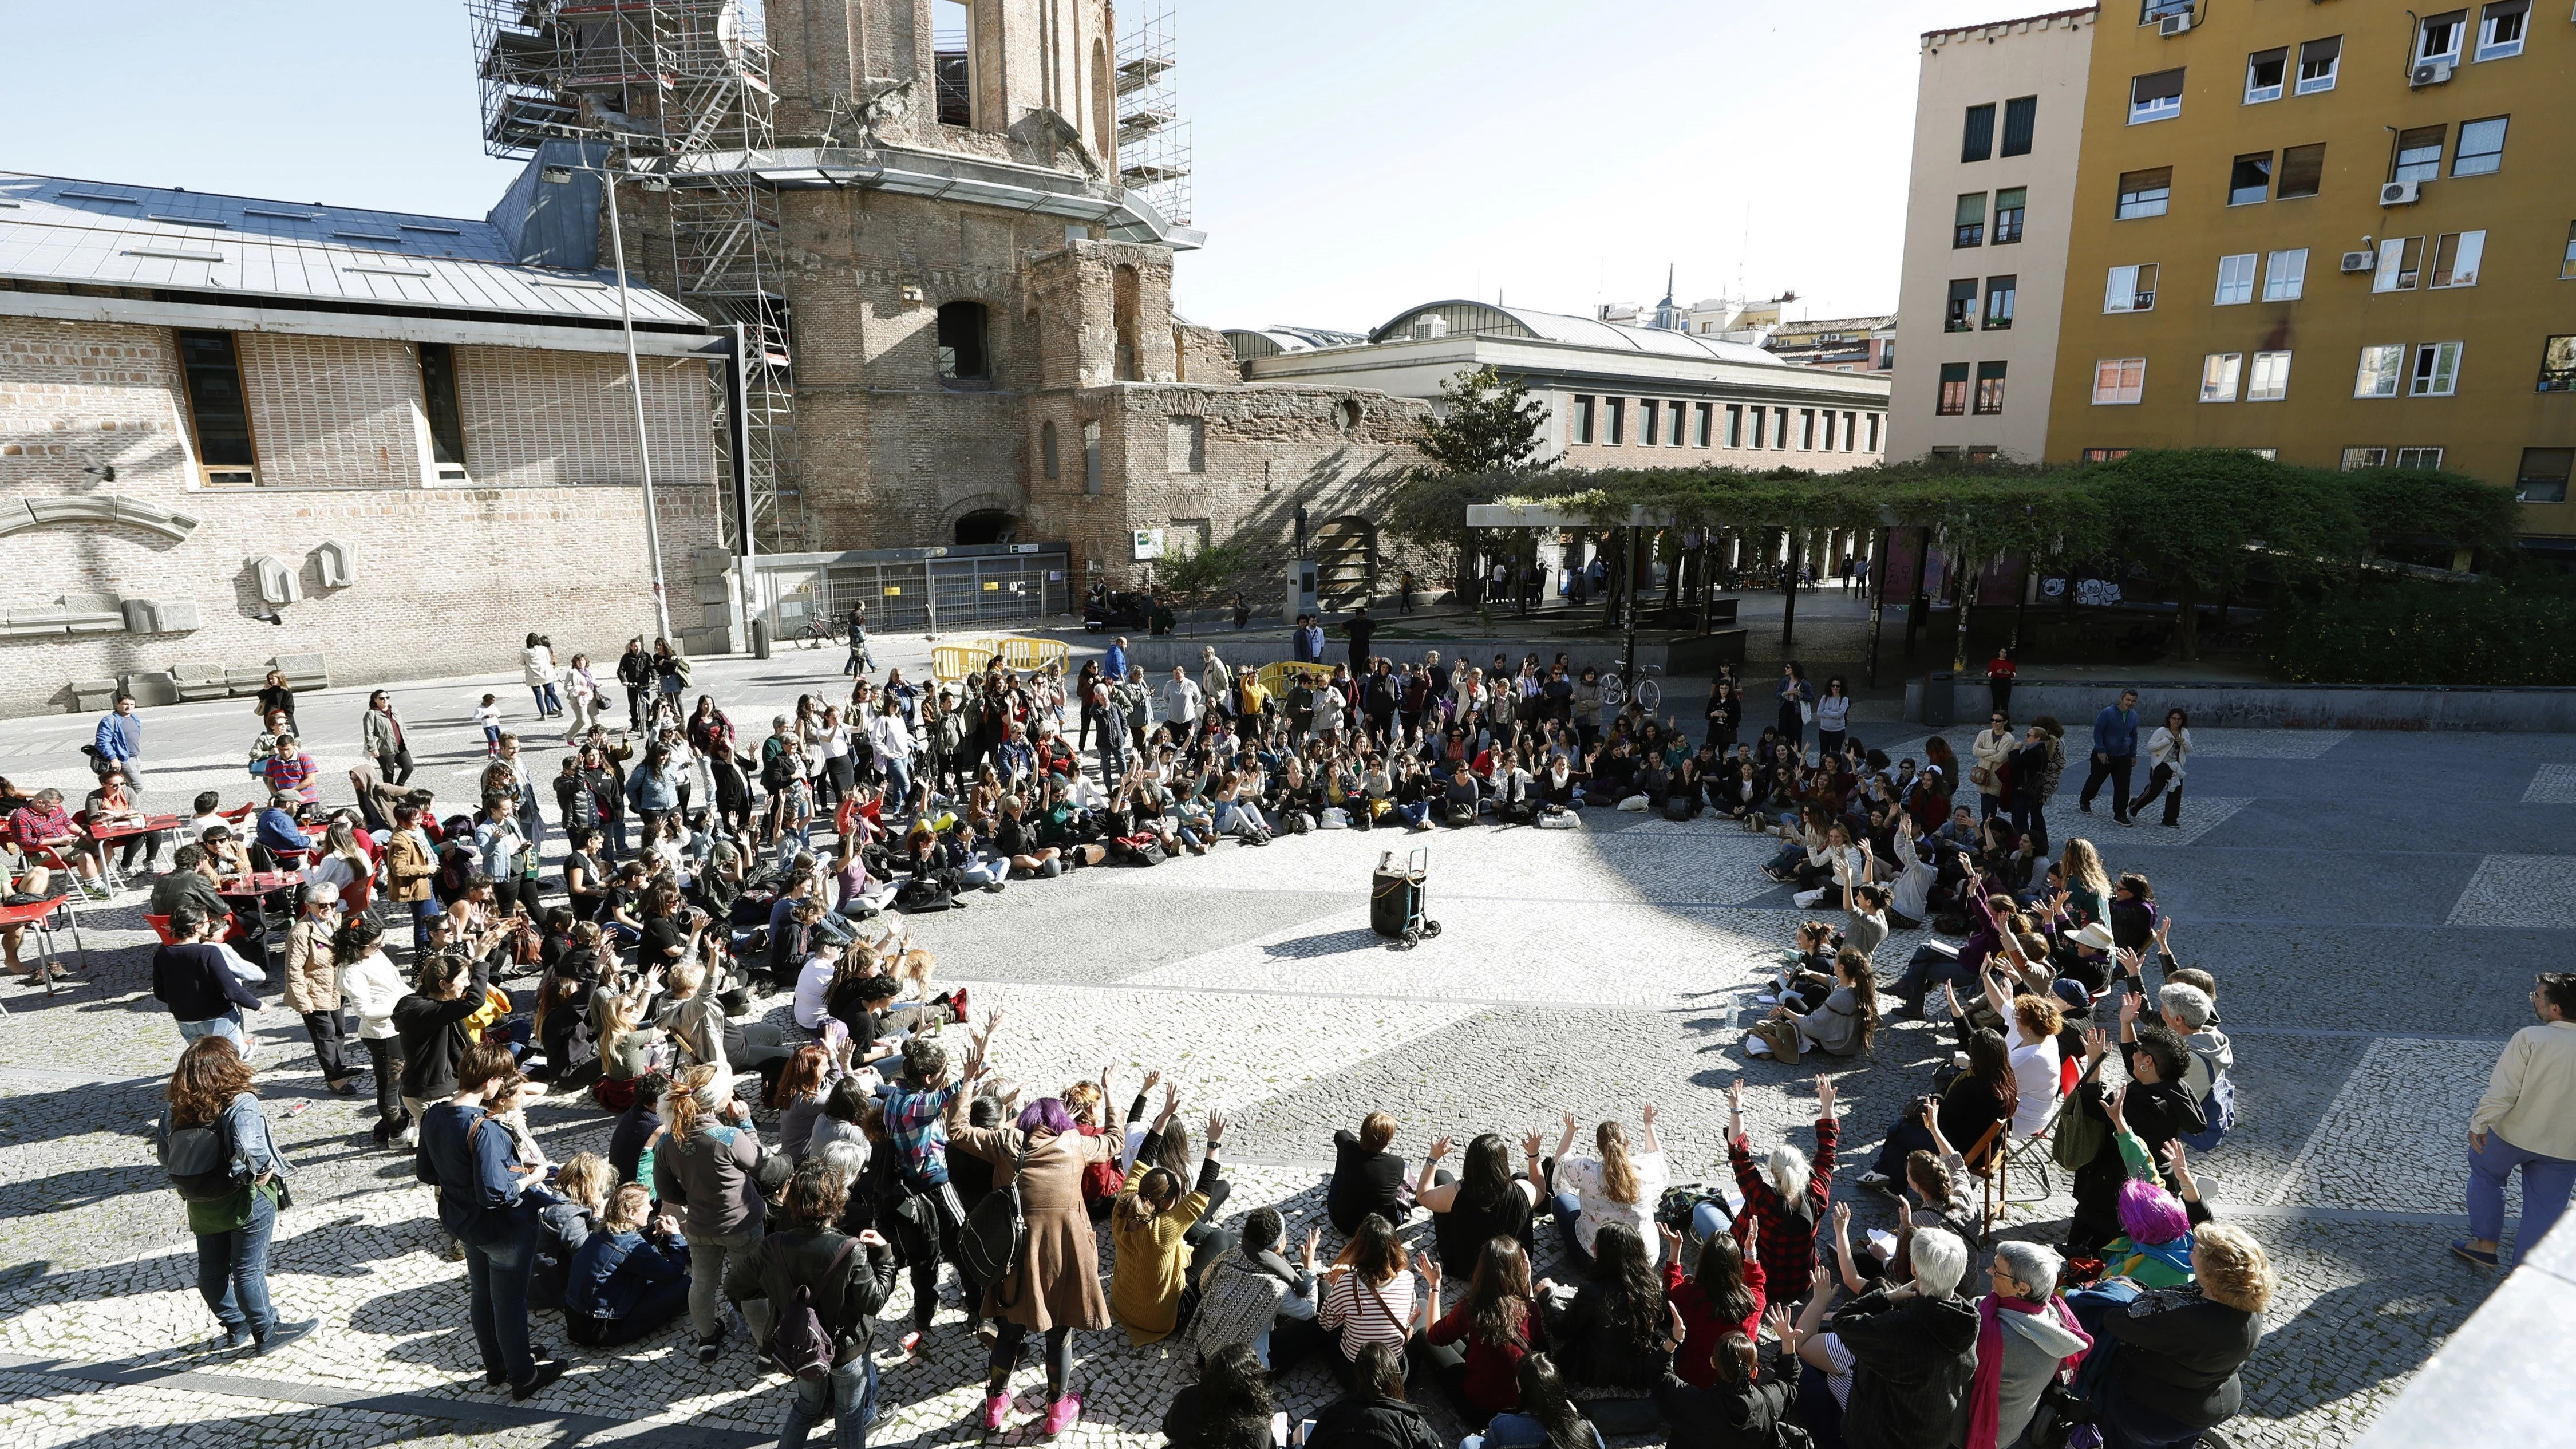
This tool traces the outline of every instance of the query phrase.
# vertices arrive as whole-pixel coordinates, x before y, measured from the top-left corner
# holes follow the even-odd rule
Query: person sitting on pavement
[[[1747,1241],[1768,1272],[1788,1275],[1791,1283],[1816,1260],[1815,1236],[1828,1204],[1839,1130],[1834,1083],[1826,1079],[1817,1084],[1816,1154],[1813,1161],[1785,1141],[1773,1148],[1762,1171],[1755,1168],[1742,1118],[1742,1078],[1728,1088],[1729,1122],[1727,1133],[1729,1161],[1745,1203],[1736,1220],[1736,1234]],[[1694,1235],[1704,1238],[1715,1235],[1718,1221],[1713,1205],[1704,1203],[1694,1212]]]
[[[1978,1310],[1955,1294],[1969,1261],[1966,1245],[1945,1230],[1933,1229],[1916,1233],[1911,1247],[1912,1279],[1901,1284],[1880,1284],[1838,1309],[1820,1350],[1832,1358],[1849,1360],[1850,1390],[1841,1427],[1845,1443],[1889,1449],[1946,1449],[1976,1368]]]
[[[2128,1303],[2114,1306],[2100,1322],[2095,1342],[2119,1344],[2095,1401],[2097,1418],[2111,1445],[2178,1446],[2204,1442],[2203,1433],[2233,1418],[2243,1405],[2243,1386],[2238,1373],[2259,1345],[2278,1280],[2261,1246],[2249,1233],[2228,1223],[2211,1223],[2195,1234],[2192,1286],[2147,1290]]]
[[[2023,1442],[2047,1384],[2073,1375],[2093,1343],[2057,1289],[2064,1261],[2053,1249],[2034,1243],[2011,1241],[1997,1244],[1989,1270],[1990,1292],[1978,1302],[1975,1370],[1949,1443],[1964,1449],[2006,1449]]]
[[[690,1282],[687,1246],[676,1218],[656,1210],[649,1187],[631,1180],[613,1189],[599,1215],[599,1228],[584,1240],[571,1263],[564,1292],[567,1333],[574,1343],[587,1347],[609,1347],[632,1343],[661,1329],[686,1311]]]
[[[1613,1118],[1600,1121],[1595,1128],[1596,1157],[1586,1158],[1567,1156],[1579,1126],[1573,1113],[1563,1113],[1563,1132],[1554,1158],[1544,1165],[1552,1207],[1569,1258],[1578,1266],[1589,1268],[1599,1230],[1613,1224],[1624,1225],[1642,1240],[1652,1234],[1655,1211],[1668,1178],[1668,1163],[1656,1134],[1657,1107],[1649,1101],[1641,1108],[1642,1151],[1630,1151],[1625,1125]],[[1643,1248],[1651,1269],[1661,1241],[1655,1238]]]
[[[1697,1385],[1680,1376],[1679,1365],[1665,1375],[1653,1398],[1666,1424],[1668,1449],[1787,1449],[1810,1441],[1790,1418],[1801,1391],[1801,1361],[1798,1349],[1803,1336],[1786,1305],[1772,1309],[1767,1320],[1779,1345],[1770,1369],[1764,1371],[1754,1334],[1732,1325],[1710,1325],[1691,1330],[1678,1304],[1671,1309],[1671,1331],[1677,1342],[1676,1360],[1685,1356],[1710,1362],[1709,1382]],[[1704,1337],[1716,1340],[1694,1347],[1694,1341]]]
[[[1336,1164],[1326,1192],[1326,1213],[1337,1231],[1349,1236],[1367,1216],[1375,1214],[1391,1221],[1403,1221],[1411,1206],[1403,1197],[1405,1161],[1390,1148],[1397,1129],[1396,1119],[1381,1110],[1368,1113],[1356,1134],[1346,1128],[1334,1133]]]
[[[1400,1349],[1385,1343],[1371,1342],[1362,1346],[1348,1367],[1345,1393],[1316,1414],[1313,1428],[1305,1440],[1305,1449],[1449,1449],[1444,1437],[1433,1425],[1425,1411],[1405,1400],[1405,1361]]]

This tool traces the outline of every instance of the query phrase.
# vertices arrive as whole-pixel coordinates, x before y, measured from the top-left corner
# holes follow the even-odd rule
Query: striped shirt
[[[1400,1272],[1386,1284],[1369,1284],[1360,1270],[1354,1269],[1334,1275],[1317,1318],[1322,1327],[1340,1330],[1339,1344],[1346,1359],[1355,1361],[1362,1348],[1373,1342],[1401,1351],[1408,1340],[1414,1312],[1415,1279],[1411,1272]]]

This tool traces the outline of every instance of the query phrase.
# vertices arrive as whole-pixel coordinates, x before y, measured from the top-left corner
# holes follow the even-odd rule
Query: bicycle
[[[1659,705],[1661,698],[1661,686],[1650,676],[1661,671],[1662,666],[1642,663],[1638,668],[1639,678],[1636,688],[1636,700],[1644,711],[1651,715]],[[1604,706],[1616,710],[1627,698],[1620,676],[1614,671],[1605,671],[1600,678],[1601,699]]]
[[[847,637],[844,627],[839,620],[828,616],[816,615],[808,618],[803,629],[795,637],[800,647],[811,649],[820,647],[825,643],[845,643]]]

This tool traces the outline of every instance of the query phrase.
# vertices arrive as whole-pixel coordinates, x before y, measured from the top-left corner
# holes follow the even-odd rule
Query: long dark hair
[[[1642,1238],[1635,1228],[1622,1223],[1608,1223],[1599,1228],[1595,1241],[1596,1271],[1595,1285],[1609,1296],[1609,1322],[1634,1342],[1647,1345],[1658,1341],[1664,1331],[1665,1301],[1661,1283],[1648,1261]]]
[[[1468,1288],[1469,1319],[1476,1337],[1490,1345],[1525,1347],[1533,1289],[1526,1257],[1516,1240],[1497,1235],[1486,1242],[1481,1251]]]
[[[1204,1408],[1217,1425],[1210,1442],[1231,1444],[1257,1442],[1269,1425],[1274,1409],[1269,1375],[1247,1342],[1238,1340],[1221,1346],[1207,1357],[1198,1380]]]
[[[1518,1195],[1510,1165],[1509,1146],[1499,1134],[1488,1132],[1479,1134],[1471,1140],[1463,1157],[1455,1205],[1481,1212],[1493,1211],[1506,1197]]]
[[[2018,1109],[2018,1083],[2010,1062],[2009,1048],[2001,1034],[1993,1029],[1980,1029],[1969,1038],[1967,1049],[1969,1060],[1968,1074],[1977,1078],[1992,1091],[1999,1115],[2008,1118]],[[1963,1149],[1974,1144],[1959,1144]]]
[[[1755,1312],[1757,1304],[1746,1281],[1741,1246],[1730,1232],[1717,1232],[1702,1245],[1694,1280],[1712,1307],[1714,1317],[1721,1322],[1739,1324]]]
[[[1537,1420],[1546,1434],[1548,1449],[1595,1449],[1595,1434],[1569,1395],[1564,1379],[1549,1356],[1544,1352],[1525,1354],[1517,1368],[1522,1412]]]

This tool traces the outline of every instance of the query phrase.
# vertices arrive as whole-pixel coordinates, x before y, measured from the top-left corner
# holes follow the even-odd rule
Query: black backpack
[[[207,1126],[171,1129],[160,1155],[170,1184],[181,1201],[192,1203],[220,1202],[240,1191],[245,1179],[238,1173],[238,1158],[221,1116]]]
[[[813,1285],[799,1283],[790,1302],[779,1307],[767,1353],[770,1363],[792,1377],[818,1381],[829,1375],[834,1366],[837,1347],[834,1334],[822,1323],[814,1305]],[[838,1277],[858,1243],[856,1238],[846,1238],[823,1276],[826,1282]],[[768,1241],[775,1245],[780,1235],[771,1235]]]
[[[984,1195],[969,1213],[957,1236],[959,1265],[973,1282],[991,1285],[997,1306],[1006,1310],[1016,1306],[1021,1290],[1018,1271],[1028,1234],[1021,1192],[1031,1140],[1025,1131],[1010,1182]]]

